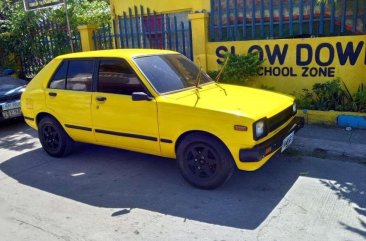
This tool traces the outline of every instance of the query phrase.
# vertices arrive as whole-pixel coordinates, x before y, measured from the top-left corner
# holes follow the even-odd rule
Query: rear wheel
[[[196,187],[204,189],[213,189],[225,183],[231,176],[234,170],[234,162],[231,155],[224,144],[223,144],[218,140],[208,135],[200,134],[191,134],[183,139],[183,140],[178,147],[177,156],[178,164],[183,177],[187,182]]]
[[[38,133],[40,141],[44,150],[50,155],[56,157],[60,157],[65,156],[71,152],[74,142],[68,135],[61,126],[56,119],[47,116],[43,118],[39,121],[38,128]]]

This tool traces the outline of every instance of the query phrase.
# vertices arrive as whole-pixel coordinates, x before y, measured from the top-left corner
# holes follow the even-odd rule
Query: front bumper
[[[248,149],[240,149],[239,154],[239,160],[242,162],[256,162],[260,161],[267,156],[278,150],[278,149],[282,147],[282,142],[290,133],[295,132],[295,133],[299,130],[304,127],[304,117],[295,117],[284,129],[279,132],[274,136],[266,141],[257,145],[252,148]]]

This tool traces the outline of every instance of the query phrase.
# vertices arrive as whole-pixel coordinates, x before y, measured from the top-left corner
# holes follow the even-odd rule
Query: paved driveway
[[[173,160],[116,149],[80,144],[75,152],[67,158],[58,159],[48,156],[41,148],[35,131],[30,129],[22,121],[15,124],[1,124],[0,132],[0,240],[149,240],[339,240],[366,240],[366,165],[304,156],[283,156],[272,160],[257,172],[236,172],[233,177],[225,186],[213,191],[198,190],[188,185],[181,177]]]

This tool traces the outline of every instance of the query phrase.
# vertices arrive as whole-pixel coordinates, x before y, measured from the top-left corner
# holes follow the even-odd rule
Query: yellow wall
[[[122,15],[123,11],[128,12],[128,8],[131,7],[131,8],[135,6],[140,7],[141,4],[145,9],[149,7],[151,11],[162,12],[168,12],[191,11],[189,10],[196,11],[200,11],[204,9],[209,12],[210,8],[210,0],[111,0],[110,2],[111,8],[113,13],[117,15]]]
[[[261,51],[265,60],[264,68],[268,70],[272,68],[272,72],[268,71],[266,76],[255,77],[255,86],[265,85],[271,87],[275,87],[275,91],[280,91],[286,93],[301,92],[303,88],[311,89],[314,83],[330,80],[340,77],[345,83],[352,93],[356,90],[361,83],[366,84],[366,35],[361,36],[351,36],[298,39],[264,40],[228,42],[210,42],[207,46],[207,55],[208,69],[213,70],[220,67],[216,60],[221,59],[217,55],[223,54],[225,49],[239,54],[247,53],[250,48],[255,48]],[[278,57],[270,61],[275,48],[283,55],[282,64]],[[356,53],[352,55],[354,63],[350,63],[350,59],[345,59],[343,55],[349,51]],[[285,75],[275,76],[279,72],[283,71]]]
[[[355,92],[361,83],[366,84],[366,35],[316,38],[298,39],[262,40],[227,42],[208,42],[208,31],[204,31],[203,28],[208,28],[208,21],[207,14],[191,14],[189,18],[192,20],[192,27],[194,59],[197,63],[198,56],[202,67],[206,70],[215,70],[221,68],[217,62],[226,50],[240,54],[247,53],[250,48],[255,48],[261,51],[265,60],[264,66],[266,75],[254,78],[249,84],[258,87],[262,85],[270,87],[274,87],[276,91],[287,93],[301,92],[305,88],[311,89],[314,83],[323,82],[334,79],[338,77],[345,82],[351,92]],[[163,12],[200,11],[204,9],[208,12],[210,11],[210,0],[111,0],[111,9],[113,15],[120,15],[130,7],[143,5],[145,9],[149,7],[151,11]],[[354,57],[354,63],[350,63],[350,58],[341,60],[343,54],[351,51],[355,52]],[[275,50],[284,57],[281,62],[279,57],[273,58],[273,54]],[[284,74],[276,76],[279,72]]]

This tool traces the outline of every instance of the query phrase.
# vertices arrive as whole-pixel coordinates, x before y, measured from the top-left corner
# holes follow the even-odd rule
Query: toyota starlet
[[[51,156],[61,157],[70,153],[74,142],[82,142],[119,148],[176,159],[181,173],[189,183],[199,188],[210,189],[218,187],[229,179],[235,168],[247,171],[254,171],[267,162],[272,156],[285,150],[292,142],[295,132],[302,128],[304,123],[303,119],[295,116],[297,112],[295,99],[289,96],[268,91],[219,83],[211,78],[190,60],[177,52],[162,50],[136,49],[122,49],[74,53],[56,57],[41,70],[28,85],[21,99],[21,107],[26,122],[38,131],[40,141],[45,151]]]

